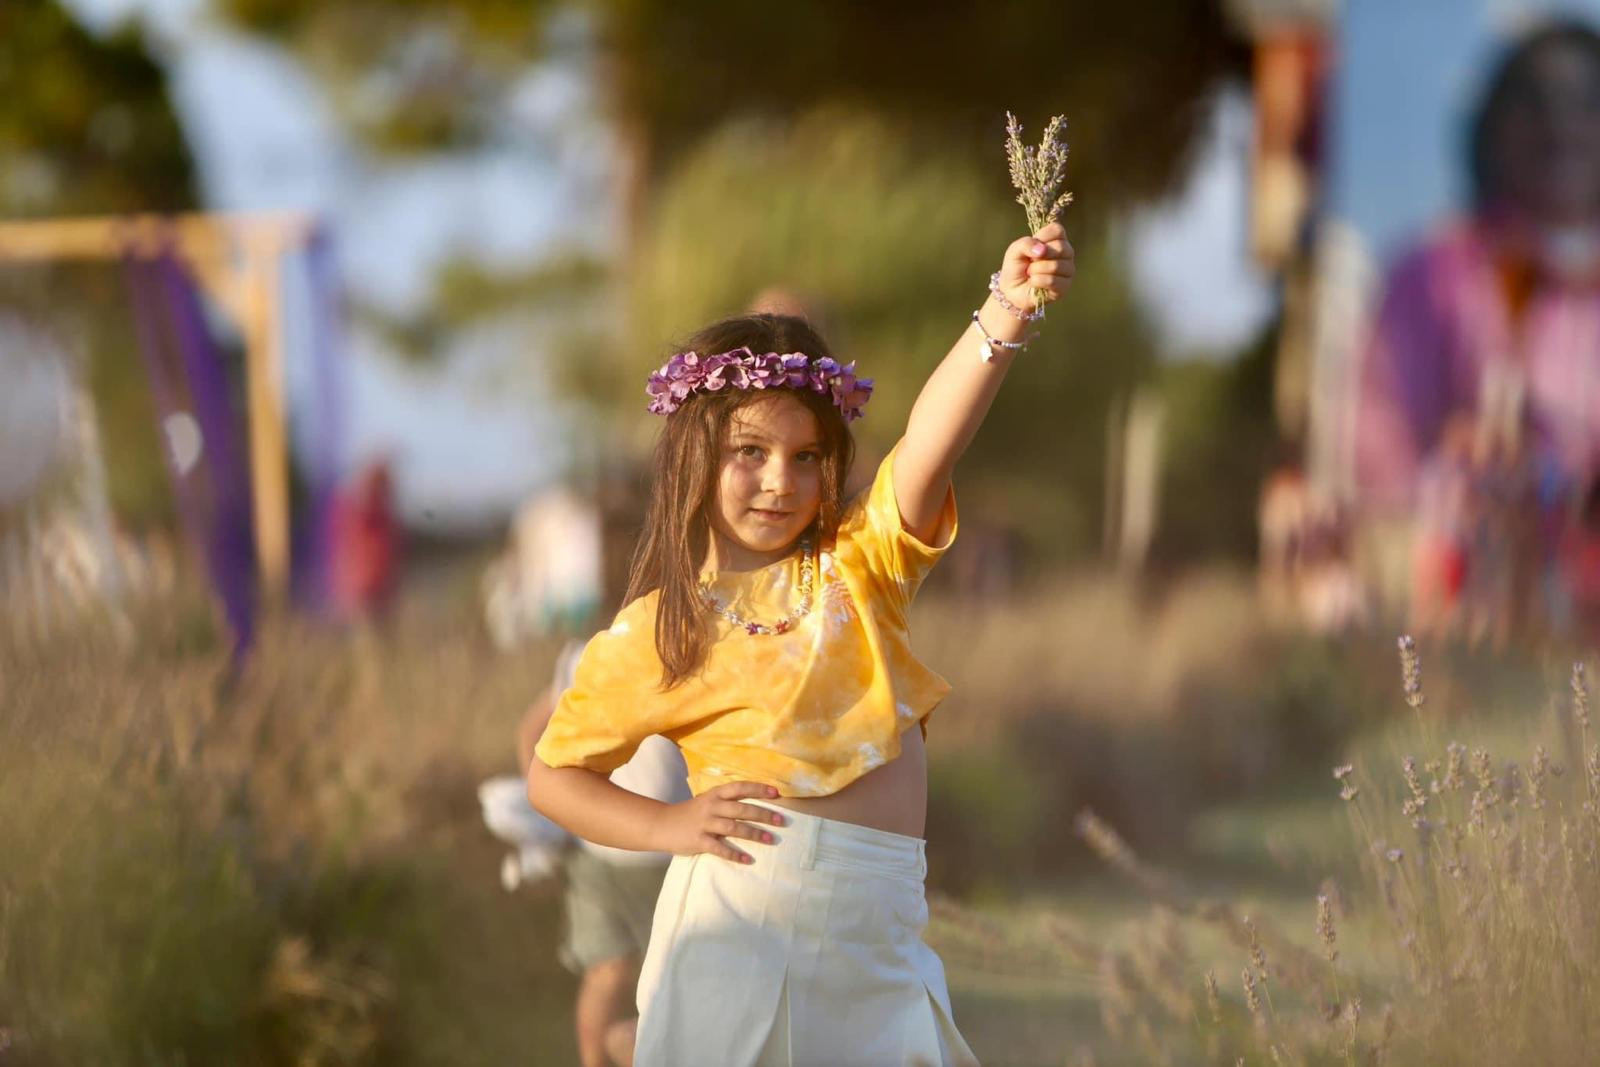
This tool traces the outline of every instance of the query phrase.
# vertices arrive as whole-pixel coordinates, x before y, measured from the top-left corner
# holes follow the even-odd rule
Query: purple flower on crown
[[[832,383],[833,402],[839,407],[847,422],[863,414],[862,410],[870,398],[874,385],[873,380],[864,378],[858,379],[851,373],[847,372],[854,368],[852,363],[846,373]]]
[[[788,387],[800,388],[808,385],[809,365],[809,357],[802,353],[789,353],[780,357]]]
[[[763,389],[784,384],[785,375],[781,357],[776,353],[768,353],[750,356],[749,378],[751,386],[757,389]]]
[[[813,391],[820,392],[827,392],[831,381],[839,372],[840,368],[836,361],[829,357],[820,357],[812,362],[810,374],[810,386]]]
[[[842,367],[832,379],[830,385],[835,397],[849,394],[854,387],[856,380],[854,372],[856,364],[852,362]]]
[[[676,408],[679,398],[673,397],[673,383],[667,379],[664,371],[652,374],[647,387],[647,393],[650,397],[649,410],[657,414],[667,414]]]
[[[727,383],[724,372],[728,359],[727,354],[710,356],[705,363],[705,368],[695,388],[710,392],[720,391]]]
[[[873,379],[857,379],[854,373],[857,364],[853,361],[840,370],[839,374],[831,380],[831,389],[834,402],[845,415],[847,421],[859,416],[871,394],[873,387]]]
[[[729,387],[743,390],[779,387],[806,388],[829,395],[847,422],[860,417],[873,389],[873,380],[855,377],[855,362],[843,367],[827,356],[814,360],[802,353],[753,353],[748,346],[707,357],[692,351],[676,354],[650,376],[646,389],[651,413],[667,415],[677,410],[694,392],[717,392]]]

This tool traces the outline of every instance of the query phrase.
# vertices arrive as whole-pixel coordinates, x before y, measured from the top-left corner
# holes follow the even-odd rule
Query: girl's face
[[[822,490],[822,436],[815,416],[801,401],[780,391],[738,409],[732,415],[719,463],[716,499],[709,519],[714,536],[714,565],[721,570],[751,570],[776,562],[788,554],[797,538],[812,524],[820,509]]]

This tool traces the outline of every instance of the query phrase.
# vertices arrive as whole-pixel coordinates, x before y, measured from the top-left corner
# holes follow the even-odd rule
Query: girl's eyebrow
[[[736,442],[743,440],[757,442],[765,444],[780,443],[755,431],[746,431],[742,430],[732,433],[732,440]],[[812,441],[800,446],[795,450],[815,450],[821,447],[821,441]]]

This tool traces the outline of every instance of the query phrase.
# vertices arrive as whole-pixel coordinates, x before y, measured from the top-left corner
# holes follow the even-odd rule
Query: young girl
[[[667,416],[655,458],[655,482],[624,608],[585,648],[572,686],[561,698],[527,768],[531,803],[579,836],[611,847],[672,852],[637,989],[639,1067],[975,1063],[953,1020],[941,960],[921,939],[928,920],[925,898],[926,718],[950,688],[911,654],[905,616],[919,584],[957,534],[951,472],[985,416],[1036,314],[1034,294],[1062,295],[1074,274],[1074,254],[1058,223],[1009,245],[983,306],[926,383],[899,440],[860,499],[841,499],[854,448],[846,422],[860,415],[871,391],[802,319],[756,314],[707,326],[650,379],[650,411]],[[618,788],[605,777],[653,733],[673,740],[686,757],[693,800],[668,805]]]

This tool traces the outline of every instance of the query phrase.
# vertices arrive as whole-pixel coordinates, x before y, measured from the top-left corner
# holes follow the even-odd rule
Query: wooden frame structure
[[[315,231],[314,219],[301,214],[198,214],[146,215],[0,221],[0,262],[116,261],[128,257],[153,257],[172,250],[186,262],[209,295],[238,324],[245,347],[249,445],[255,542],[264,604],[280,603],[286,598],[289,575],[289,484],[284,392],[281,261],[286,253],[307,247]]]

